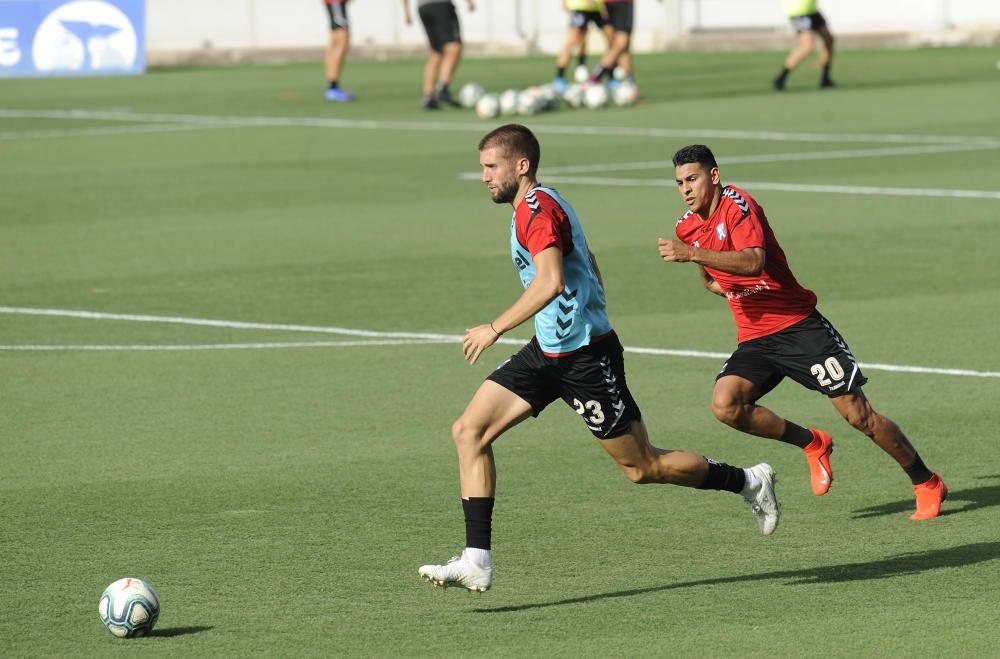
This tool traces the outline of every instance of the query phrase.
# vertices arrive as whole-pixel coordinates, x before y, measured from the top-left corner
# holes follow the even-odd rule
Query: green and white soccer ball
[[[113,635],[122,638],[146,636],[151,632],[157,621],[160,611],[160,602],[154,590],[143,580],[135,578],[122,578],[109,585],[102,594],[99,603],[99,615],[102,622]]]

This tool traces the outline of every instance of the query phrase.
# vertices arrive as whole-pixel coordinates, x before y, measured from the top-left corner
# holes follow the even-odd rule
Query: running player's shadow
[[[838,583],[903,577],[941,568],[962,567],[1000,559],[1000,542],[982,542],[953,547],[905,553],[870,562],[841,564],[791,570],[786,570],[704,579],[551,601],[499,607],[473,609],[478,613],[506,613],[629,597],[680,589],[758,581],[781,580],[788,586]]]
[[[992,486],[986,486],[955,491],[949,490],[946,502],[942,507],[941,516],[970,511],[977,509],[1000,505],[1000,484]],[[904,500],[854,510],[854,519],[860,519],[912,511],[914,504],[912,497]],[[1000,474],[977,477],[977,480],[989,480],[996,481],[1000,480]],[[952,504],[959,501],[967,503],[956,509]]]

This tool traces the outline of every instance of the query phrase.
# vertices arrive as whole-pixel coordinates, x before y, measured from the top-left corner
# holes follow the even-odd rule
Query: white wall
[[[148,47],[152,52],[202,49],[287,48],[318,47],[326,42],[328,31],[328,18],[320,0],[147,0]],[[836,33],[876,31],[932,32],[949,29],[1000,28],[1000,0],[821,0],[820,8]],[[787,28],[780,0],[636,0],[636,27],[633,47],[638,51],[662,48],[683,34],[700,31],[747,29],[771,30]],[[565,33],[566,19],[561,0],[476,0],[476,11],[469,13],[465,0],[455,0],[462,24],[464,40],[469,43],[491,43],[499,47],[526,46],[549,53],[557,49]],[[403,24],[401,0],[351,0],[348,6],[353,44],[390,47],[423,46],[425,37],[413,10],[415,22],[410,27]]]

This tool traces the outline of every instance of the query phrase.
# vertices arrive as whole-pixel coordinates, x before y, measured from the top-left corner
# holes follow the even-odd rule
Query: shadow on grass
[[[478,613],[499,613],[514,612],[614,599],[687,588],[771,580],[784,580],[785,585],[823,584],[894,578],[922,573],[933,569],[960,567],[1000,559],[1000,542],[984,542],[948,548],[906,553],[871,562],[844,564],[697,580],[544,602],[502,607],[473,609]]]
[[[949,490],[946,502],[942,506],[941,517],[947,515],[1000,505],[1000,485],[993,485],[955,491]],[[908,499],[855,510],[853,518],[860,519],[907,512],[911,512],[914,508],[914,498]],[[1000,474],[978,477],[977,480],[1000,480]],[[966,502],[960,507],[954,508],[955,502]]]
[[[159,629],[155,628],[149,633],[148,637],[172,637],[199,633],[214,629],[210,626],[191,626],[187,627],[176,627]]]

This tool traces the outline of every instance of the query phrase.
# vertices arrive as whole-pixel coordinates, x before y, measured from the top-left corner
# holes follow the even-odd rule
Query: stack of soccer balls
[[[560,92],[553,83],[521,89],[508,89],[500,93],[487,92],[479,83],[468,83],[460,89],[459,100],[463,107],[474,108],[479,117],[489,119],[501,116],[530,115],[555,109],[562,105],[572,108],[602,109],[612,104],[619,106],[627,106],[635,104],[639,96],[638,88],[633,80],[615,79],[608,85],[601,83],[590,83],[587,69],[582,69],[582,82],[576,82],[566,85]]]

